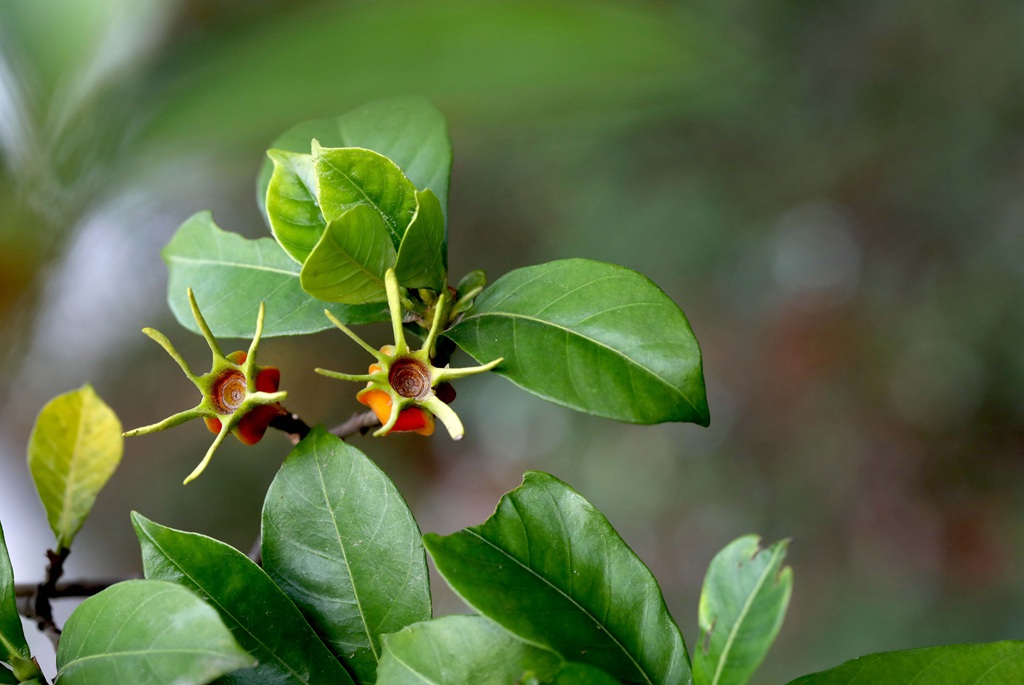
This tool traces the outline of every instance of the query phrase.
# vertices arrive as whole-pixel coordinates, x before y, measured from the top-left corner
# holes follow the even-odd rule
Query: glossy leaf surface
[[[682,636],[666,607],[659,586],[650,572],[596,508],[561,481],[545,473],[528,472],[521,487],[503,496],[494,515],[484,523],[446,536],[425,534],[424,542],[444,580],[472,607],[525,640],[554,649],[566,660],[591,664],[619,678],[644,683],[674,684],[690,681],[690,667]]]
[[[849,685],[865,683],[883,683],[887,685],[1001,685],[1024,682],[1024,641],[1006,641],[997,643],[954,645],[878,653],[860,657],[832,669],[796,679],[789,685]]]
[[[706,425],[710,421],[705,391],[700,349],[684,313],[652,281],[632,270],[606,263],[580,259],[569,259],[511,271],[485,290],[462,321],[445,334],[482,363],[502,356],[505,360],[494,370],[523,388],[549,401],[591,414],[634,423],[648,424],[669,421],[686,421]]]
[[[621,685],[621,681],[594,667],[576,662],[565,663],[552,681],[552,685]]]
[[[789,542],[782,541],[762,550],[758,536],[745,536],[734,541],[719,553],[710,564],[701,595],[699,611],[700,636],[693,655],[694,685],[746,685],[766,655],[782,624],[792,591],[792,570],[782,565]]]
[[[31,655],[18,613],[12,564],[11,564],[2,527],[0,527],[0,662],[11,664],[20,672],[25,671],[24,675],[37,670],[30,660]],[[4,682],[3,666],[0,664],[0,682]],[[14,673],[9,676],[14,679]],[[9,682],[17,682],[16,679]]]
[[[324,232],[326,224],[321,214],[316,194],[316,181],[308,140],[304,153],[270,149],[267,154],[274,167],[263,200],[272,233],[285,252],[300,264],[304,262]]]
[[[28,466],[44,507],[59,548],[69,548],[91,509],[97,495],[117,468],[123,452],[122,426],[118,418],[88,384],[78,390],[63,394],[50,401],[40,412],[29,440],[28,451]]]
[[[442,207],[446,213],[452,154],[451,144],[444,116],[427,101],[419,98],[403,97],[371,102],[339,117],[305,122],[294,127],[275,140],[271,147],[296,153],[310,153],[312,140],[317,139],[323,147],[352,147],[373,150],[392,160],[418,189],[430,189],[438,198]],[[257,195],[262,207],[267,194],[273,167],[269,159],[263,165],[257,183]]]
[[[400,245],[395,268],[399,284],[408,288],[426,288],[439,292],[445,287],[447,280],[447,265],[445,220],[441,205],[434,193],[429,190],[416,192],[418,204],[416,213]]]
[[[263,565],[269,575],[290,596],[334,653],[350,666],[362,684],[373,681],[381,651],[380,636],[431,617],[431,604],[427,567],[419,529],[401,495],[387,476],[359,450],[321,428],[315,428],[288,456],[268,490],[263,512]]]
[[[370,206],[381,216],[393,245],[397,249],[416,210],[416,189],[395,163],[377,152],[360,148],[323,148],[314,141],[312,157],[317,183],[317,194],[322,215],[329,224],[357,204],[363,203]]]
[[[146,578],[171,581],[196,592],[215,608],[239,644],[258,660],[258,666],[229,675],[224,683],[269,685],[289,683],[336,685],[352,682],[351,678],[318,637],[292,602],[255,563],[233,548],[209,537],[165,528],[133,512],[132,519],[141,547]]]
[[[194,332],[198,330],[187,299],[187,288],[192,288],[204,316],[215,336],[227,338],[247,338],[253,335],[260,302],[265,302],[266,312],[263,337],[311,333],[333,327],[322,311],[327,308],[344,323],[355,324],[387,320],[387,306],[374,304],[353,306],[316,300],[302,290],[300,282],[300,265],[290,258],[272,238],[249,240],[239,235],[224,231],[215,225],[208,211],[193,216],[182,225],[161,254],[169,269],[168,297],[170,307],[179,323]]]
[[[485,684],[502,685],[529,681],[527,675],[548,683],[562,667],[562,659],[555,653],[523,642],[493,622],[481,616],[452,615],[414,625],[384,637],[384,650],[378,674],[378,685],[408,685],[416,683],[443,685]]]
[[[329,223],[319,241],[304,263],[300,276],[300,284],[306,292],[321,300],[351,304],[361,304],[369,302],[383,302],[387,299],[384,277],[385,272],[395,264],[396,253],[379,214],[367,205],[357,205]]]
[[[226,673],[254,665],[255,660],[239,646],[215,610],[190,591],[173,583],[151,580],[130,580],[112,586],[85,600],[68,619],[59,644],[57,659],[58,685],[203,685]]]

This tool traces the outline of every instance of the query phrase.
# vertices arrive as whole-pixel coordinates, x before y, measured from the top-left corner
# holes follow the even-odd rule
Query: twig
[[[357,434],[366,434],[370,428],[380,424],[375,414],[371,411],[354,413],[348,420],[328,431],[339,438],[345,439]],[[297,414],[288,412],[274,417],[268,426],[287,433],[295,445],[307,436],[312,429]]]
[[[87,597],[95,595],[111,586],[129,578],[112,579],[89,581],[78,581],[58,584],[50,594],[51,599]],[[15,591],[16,597],[21,600],[18,612],[29,618],[36,618],[33,616],[29,616],[27,612],[32,611],[39,586],[27,584],[15,584]]]
[[[57,582],[63,574],[63,566],[65,561],[70,553],[70,549],[64,547],[58,551],[47,550],[46,554],[48,562],[44,581],[35,587],[27,586],[16,586],[16,597],[21,597],[25,600],[19,604],[19,612],[31,620],[36,621],[37,627],[48,636],[56,649],[61,632],[53,620],[51,600],[58,596]]]
[[[295,413],[288,412],[274,417],[268,426],[282,431],[289,435],[293,444],[296,444],[308,435],[311,430],[310,426],[307,424]]]
[[[345,422],[329,430],[329,432],[338,437],[344,439],[357,434],[364,435],[370,430],[368,429],[381,424],[372,410],[366,412],[358,412],[354,414]]]

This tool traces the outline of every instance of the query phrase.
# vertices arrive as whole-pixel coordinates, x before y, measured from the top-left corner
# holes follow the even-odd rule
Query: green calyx
[[[152,328],[144,328],[142,332],[162,346],[202,394],[202,399],[196,406],[173,415],[159,422],[124,432],[125,437],[148,434],[167,429],[196,418],[215,419],[220,422],[220,429],[201,462],[183,482],[188,484],[203,472],[216,450],[231,431],[237,427],[245,415],[258,406],[275,404],[288,397],[286,392],[263,392],[256,389],[256,377],[260,369],[255,363],[259,341],[262,334],[265,308],[261,302],[258,313],[255,333],[244,360],[237,364],[225,356],[201,313],[191,288],[187,292],[193,315],[212,353],[211,371],[202,375],[194,374],[188,364],[176,350],[165,335]]]
[[[390,413],[380,429],[374,432],[375,436],[387,435],[396,425],[403,410],[412,407],[418,407],[435,416],[444,424],[453,440],[460,440],[464,434],[464,426],[454,410],[437,396],[435,390],[439,384],[491,370],[503,361],[501,357],[484,365],[463,368],[437,367],[431,363],[436,353],[436,341],[451,313],[451,298],[446,290],[433,305],[433,317],[430,329],[420,349],[411,351],[406,340],[402,321],[403,297],[394,269],[388,269],[385,274],[385,283],[395,343],[378,350],[369,345],[328,311],[324,312],[333,324],[373,356],[375,360],[367,374],[348,374],[317,368],[316,372],[335,379],[367,383],[366,388],[359,393],[359,397],[374,390],[386,393],[391,399]]]

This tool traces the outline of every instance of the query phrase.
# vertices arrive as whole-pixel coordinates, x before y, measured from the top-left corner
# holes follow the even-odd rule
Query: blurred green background
[[[462,443],[411,436],[354,439],[397,481],[424,530],[444,533],[481,522],[526,469],[544,469],[564,479],[602,509],[661,582],[670,608],[694,646],[699,585],[713,553],[742,533],[790,538],[796,588],[786,625],[755,682],[775,683],[870,651],[1023,637],[1024,587],[1020,583],[1024,527],[1024,309],[1024,5],[1018,2],[760,1],[323,2],[310,0],[6,0],[0,4],[0,359],[0,512],[19,581],[39,581],[50,536],[24,466],[24,447],[36,413],[50,397],[90,381],[131,428],[194,404],[194,389],[140,327],[158,327],[200,368],[206,345],[174,323],[165,305],[166,272],[157,252],[192,212],[210,208],[221,227],[251,236],[268,235],[254,200],[254,179],[269,140],[297,121],[336,115],[375,98],[409,94],[427,97],[448,116],[456,154],[449,213],[452,278],[481,267],[494,279],[512,268],[574,255],[616,262],[646,273],[685,309],[703,348],[713,425],[622,426],[545,404],[495,376],[464,381],[456,404],[469,430]],[[134,575],[142,570],[127,513],[134,509],[163,524],[207,533],[247,550],[257,533],[262,495],[290,444],[277,433],[250,449],[227,443],[202,479],[180,487],[212,438],[199,423],[127,442],[124,461],[79,537],[67,571],[72,577]],[[311,422],[338,423],[358,409],[352,388],[313,374],[314,365],[355,372],[367,364],[365,354],[338,333],[266,341],[260,357],[282,368],[289,407]],[[464,609],[439,580],[434,585],[439,614]],[[388,330],[370,328],[364,337],[384,344]]]

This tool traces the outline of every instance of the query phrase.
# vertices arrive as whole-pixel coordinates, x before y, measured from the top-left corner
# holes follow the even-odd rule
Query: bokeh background
[[[493,279],[516,267],[574,255],[611,261],[643,271],[684,308],[702,345],[713,425],[627,426],[576,414],[527,395],[499,377],[471,379],[458,386],[467,439],[454,444],[444,435],[354,439],[397,481],[424,530],[446,533],[481,522],[527,469],[545,469],[571,484],[601,509],[654,572],[692,647],[702,574],[716,551],[743,533],[790,539],[796,587],[786,624],[755,682],[776,683],[875,650],[1023,637],[1024,587],[1020,584],[1024,531],[1024,194],[1024,4],[1010,0],[983,3],[867,0],[829,2],[569,0],[474,2],[236,0],[3,0],[0,17],[0,512],[19,582],[39,581],[51,538],[23,461],[34,416],[50,397],[90,382],[131,428],[195,403],[194,390],[160,349],[138,332],[145,325],[163,329],[196,366],[206,361],[205,345],[174,322],[166,309],[166,273],[158,253],[180,223],[195,211],[211,209],[220,226],[254,237],[268,234],[254,200],[254,179],[269,140],[299,120],[332,116],[382,96],[423,94],[447,115],[455,148],[450,214],[451,272],[485,268]],[[74,577],[128,576],[141,571],[128,511],[248,548],[257,534],[262,495],[290,444],[274,433],[253,449],[227,443],[202,479],[180,487],[211,439],[200,424],[127,442],[124,460],[77,541],[67,572]],[[289,407],[311,422],[339,423],[358,408],[350,387],[313,374],[314,365],[354,371],[367,363],[364,353],[337,333],[266,341],[261,358],[282,368]],[[434,586],[439,614],[465,610],[439,580]],[[370,328],[365,337],[385,343],[387,330]]]

